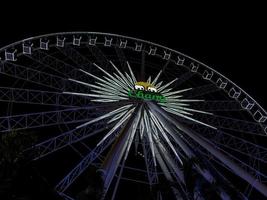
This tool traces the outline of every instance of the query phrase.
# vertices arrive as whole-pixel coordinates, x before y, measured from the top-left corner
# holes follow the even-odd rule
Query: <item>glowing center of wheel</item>
[[[133,90],[129,90],[128,95],[129,97],[134,98],[142,99],[147,100],[154,100],[159,102],[164,103],[166,102],[166,98],[164,96],[157,92],[157,89],[151,84],[147,82],[136,82]]]

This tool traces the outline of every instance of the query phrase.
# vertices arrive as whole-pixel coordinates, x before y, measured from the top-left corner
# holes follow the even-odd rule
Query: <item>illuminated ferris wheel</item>
[[[266,112],[257,102],[238,86],[215,70],[196,60],[176,51],[163,46],[139,39],[112,34],[89,32],[69,32],[52,34],[29,38],[7,46],[0,50],[0,105],[1,109],[0,124],[0,131],[3,136],[15,132],[30,132],[36,135],[37,139],[34,144],[23,150],[23,154],[27,155],[58,194],[65,199],[78,199],[89,194],[92,187],[83,177],[87,175],[90,180],[90,168],[101,178],[99,199],[135,199],[139,198],[160,200],[169,199],[197,200],[208,199],[263,199],[267,197],[267,171],[266,167],[267,161],[267,116]]]

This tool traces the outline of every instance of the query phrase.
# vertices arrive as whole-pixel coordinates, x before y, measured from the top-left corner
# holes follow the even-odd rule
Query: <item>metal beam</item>
[[[255,144],[242,138],[238,137],[224,131],[220,130],[216,130],[205,127],[198,125],[194,125],[194,130],[200,133],[204,136],[218,145],[233,150],[250,157],[254,159],[256,159],[262,162],[267,163],[267,148],[264,147],[257,144]]]
[[[193,88],[193,89],[186,92],[185,92],[183,97],[188,98],[190,98],[202,96],[206,94],[207,94],[218,91],[219,90],[221,89],[217,87],[217,86],[212,83],[213,84],[208,83],[210,84],[200,86],[198,87]]]
[[[235,111],[239,111],[243,110],[239,102],[230,100],[231,101],[218,101],[214,100],[216,101],[207,101],[191,102],[190,105],[193,109],[204,111],[220,111],[224,112]]]
[[[119,128],[117,131],[115,131],[99,145],[97,146],[84,157],[79,164],[68,173],[56,186],[55,189],[59,194],[63,193],[84,171],[104,150],[112,144],[112,143],[116,138],[116,136],[120,130]]]
[[[225,129],[230,130],[247,133],[261,135],[266,136],[266,134],[260,124],[255,122],[237,119],[229,117],[226,117],[218,115],[208,115],[196,113],[193,114],[194,118],[200,121],[220,129]]]
[[[96,123],[92,124],[92,125],[77,129],[73,129],[57,136],[44,141],[40,143],[35,145],[32,147],[25,150],[25,153],[30,154],[33,158],[35,160],[39,159],[50,154],[59,150],[67,146],[80,141],[87,138],[99,133],[109,128],[111,126],[107,126],[106,124],[108,120],[106,119]]]
[[[64,78],[73,77],[73,75],[77,69],[71,65],[66,63],[65,62],[54,57],[48,54],[47,54],[43,51],[34,51],[31,55],[27,55],[27,57],[28,57],[36,62],[37,62],[48,68],[52,69],[52,71],[55,71],[57,75],[61,74]]]
[[[108,153],[104,162],[103,163],[102,167],[104,184],[104,197],[108,190],[115,174],[119,165],[119,164],[122,160],[124,166],[124,161],[127,159],[129,150],[132,144],[133,139],[136,132],[136,129],[140,119],[141,112],[142,106],[137,106],[134,111],[134,112],[128,120],[126,126],[122,129],[120,134],[117,138],[115,143],[112,145],[111,149]]]
[[[6,132],[16,130],[26,129],[40,127],[55,125],[65,123],[63,124],[69,123],[73,123],[87,121],[90,119],[97,118],[95,117],[99,116],[99,111],[103,112],[103,110],[99,109],[98,110],[96,106],[89,106],[91,107],[76,108],[72,108],[61,110],[45,112],[32,113],[17,115],[10,116],[0,117],[0,132]]]
[[[155,184],[158,184],[158,177],[156,167],[154,164],[151,151],[150,149],[150,145],[147,140],[145,134],[143,138],[142,144],[144,155],[146,165],[148,180],[151,187]]]
[[[189,71],[185,73],[180,76],[179,76],[177,81],[175,81],[173,88],[177,88],[179,86],[183,83],[190,79],[195,73],[194,73],[190,71]]]
[[[13,63],[5,62],[1,62],[0,60],[0,73],[6,75],[19,79],[27,81],[38,84],[44,86],[63,91],[65,88],[66,82],[67,80],[61,77],[53,75],[26,67],[24,66]]]
[[[109,65],[110,67],[110,63],[109,60],[106,56],[101,50],[101,49],[96,46],[91,46],[87,45],[88,48],[92,54],[94,56],[101,67],[102,68],[106,70],[106,68],[107,70]]]
[[[75,95],[65,94],[57,92],[44,91],[27,89],[15,88],[4,87],[0,87],[0,101],[31,104],[48,105],[54,106],[59,107],[57,106],[69,107],[84,106],[88,106],[90,103],[90,98],[88,97]]]
[[[258,179],[254,177],[241,167],[230,159],[223,153],[217,149],[211,144],[206,140],[203,139],[199,134],[192,130],[186,127],[180,122],[167,115],[161,108],[161,114],[178,128],[186,134],[197,143],[201,146],[208,151],[219,160],[231,169],[232,172],[250,184],[257,190],[265,196],[267,197],[267,186],[264,184]]]

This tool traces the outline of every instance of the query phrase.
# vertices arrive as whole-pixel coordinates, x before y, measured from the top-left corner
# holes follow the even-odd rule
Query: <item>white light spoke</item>
[[[141,118],[140,127],[140,138],[142,141],[144,134],[145,127],[144,124],[144,118]]]
[[[128,158],[126,156],[126,154],[127,156],[129,151],[134,137],[138,126],[140,121],[141,115],[142,105],[137,112],[136,116],[134,120],[132,128],[131,127],[131,132],[130,137],[128,141],[128,144],[126,148],[125,158],[124,159]]]
[[[151,111],[149,111],[150,115],[151,115],[152,119],[154,122],[157,128],[160,130],[161,134],[172,150],[173,152],[180,162],[182,162],[179,155],[178,154],[173,145],[170,141],[168,137],[163,129],[157,119]]]
[[[120,113],[111,118],[112,119],[107,122],[109,124],[113,122],[118,120],[119,119],[127,113],[127,109],[126,111]]]
[[[165,97],[169,100],[177,100],[175,99],[179,100],[181,100],[179,99],[183,96],[181,95],[177,95],[179,96],[175,96]]]
[[[114,76],[124,85],[124,89],[125,88],[131,87],[127,84],[128,83],[124,81],[123,78],[119,77],[118,75],[114,73]]]
[[[163,89],[165,90],[161,91],[161,95],[162,93],[165,97],[165,93],[167,93],[171,91],[172,90],[174,89],[170,88],[167,88],[169,89]]]
[[[118,70],[118,69],[111,60],[110,62],[112,65],[116,70],[119,74],[124,82],[127,84],[127,80],[126,82],[127,78],[119,71],[121,70]]]
[[[190,104],[180,103],[163,103],[159,102],[158,104],[164,107],[180,106],[184,107],[185,106],[190,106]]]
[[[121,86],[121,88],[119,87],[117,87],[113,85],[107,85],[99,82],[95,82],[95,84],[96,84],[103,87],[104,88],[110,90],[116,91],[120,91],[122,93],[126,93],[127,94],[128,93],[127,89],[123,88],[123,90]]]
[[[187,112],[180,109],[171,108],[167,108],[164,110],[171,111],[177,114],[177,115],[180,114],[193,115],[192,113]]]
[[[126,62],[131,75],[133,82],[136,83],[137,81],[134,75],[130,66],[129,62],[128,61]]]
[[[68,94],[82,96],[88,96],[89,98],[90,94],[86,93],[82,93],[68,92],[63,92],[63,94]]]
[[[172,112],[175,114],[181,117],[185,118],[189,120],[203,125],[209,127],[213,129],[217,129],[217,128],[210,125],[202,122],[193,118],[187,116],[176,112]],[[167,110],[169,109],[163,108],[165,111],[166,109],[166,111],[171,113],[171,111]]]
[[[162,70],[160,70],[160,71],[152,82],[152,83],[150,84],[155,85],[158,79],[162,72]]]
[[[158,90],[161,85],[162,85],[163,81],[160,82],[155,85],[155,86]]]
[[[117,88],[124,89],[125,87],[125,85],[121,84],[121,82],[117,80],[118,79],[113,80],[105,76],[104,77],[107,81],[111,83]]]
[[[151,76],[149,76],[148,80],[147,78],[147,83],[151,83]]]
[[[206,100],[201,100],[187,99],[171,99],[168,101],[173,102],[171,101],[175,102],[173,101],[182,102],[202,102]],[[167,99],[169,99],[168,97]]]
[[[108,132],[104,137],[97,145],[98,146],[107,138],[118,128],[130,117],[135,108],[132,108],[132,109],[128,111],[124,117]]]
[[[167,93],[163,92],[161,93],[163,94],[165,94],[163,95],[168,96],[176,94],[183,93],[183,92],[191,90],[193,88],[187,88],[189,89],[180,90],[172,92],[165,92]]]
[[[112,102],[117,102],[118,100],[104,99],[95,99],[90,101],[97,102],[107,102],[105,103]]]
[[[112,91],[106,92],[108,91],[94,90],[90,90],[93,92],[99,94],[103,94],[104,95],[118,97],[116,96],[120,97],[128,97],[128,95],[117,92]],[[129,98],[125,98],[127,99]]]
[[[158,92],[160,92],[169,86],[173,83],[179,79],[177,78],[175,78],[175,79],[165,85],[161,87],[159,87]]]
[[[128,80],[132,85],[133,88],[135,84],[135,83],[132,79],[129,74],[125,72],[125,74]]]
[[[131,104],[129,105],[127,105],[119,108],[106,114],[92,120],[81,125],[76,127],[76,128],[80,128],[91,124],[101,120],[109,117],[113,115],[123,111],[131,107],[133,105]]]

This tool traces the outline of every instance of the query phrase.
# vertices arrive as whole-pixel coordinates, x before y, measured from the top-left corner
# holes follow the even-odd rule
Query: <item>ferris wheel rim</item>
[[[221,73],[204,63],[194,58],[179,51],[157,43],[142,39],[130,36],[125,36],[120,34],[116,34],[104,32],[100,32],[82,31],[72,31],[70,32],[57,32],[29,37],[28,38],[17,41],[0,48],[0,52],[1,52],[11,47],[13,47],[24,42],[39,39],[44,37],[68,35],[79,34],[91,34],[102,35],[111,36],[128,39],[135,40],[141,42],[142,42],[165,49],[178,54],[187,58],[201,65],[210,70],[211,70],[220,76],[225,79],[245,94],[245,96],[249,97],[261,111],[263,111],[266,116],[267,116],[267,112],[253,97],[231,80]]]
[[[155,43],[144,40],[126,36],[119,35],[117,34],[113,34],[97,32],[63,32],[59,33],[54,33],[43,35],[38,36],[25,39],[20,41],[6,46],[0,49],[0,52],[11,47],[15,46],[27,41],[30,41],[38,39],[45,37],[49,37],[65,35],[84,34],[98,34],[106,36],[112,36],[120,38],[129,39],[140,42],[144,42],[144,43],[159,47],[165,49],[183,56],[187,58],[191,61],[193,61],[201,65],[215,73],[216,73],[232,84],[234,86],[242,91],[246,96],[251,98],[256,105],[266,113],[266,111],[250,96],[242,89],[234,83],[229,79],[215,70],[208,66],[184,54],[169,48]],[[214,85],[215,83],[211,81]],[[54,44],[50,45],[53,46],[53,45]],[[37,48],[36,48],[37,50],[39,49]]]

